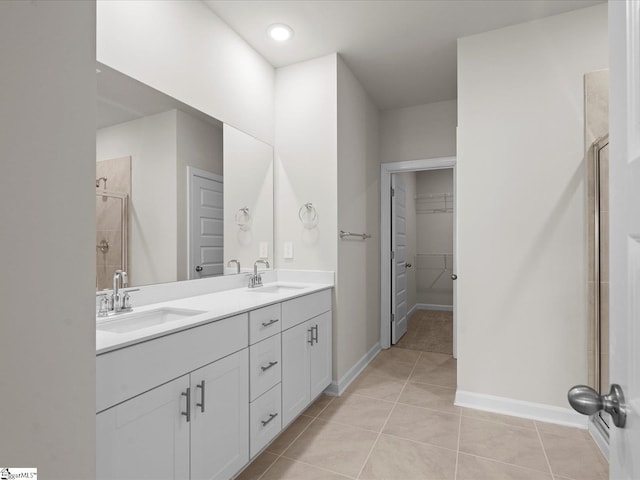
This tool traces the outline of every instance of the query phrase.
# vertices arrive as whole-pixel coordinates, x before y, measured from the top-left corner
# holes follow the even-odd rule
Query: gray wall
[[[2,466],[36,467],[42,479],[89,479],[94,477],[95,435],[95,332],[94,313],[95,237],[94,177],[95,169],[95,6],[94,2],[50,1],[46,2],[0,2],[0,45],[4,46],[0,60],[0,102],[2,109],[0,120],[0,290],[2,313],[0,328],[0,377],[2,384],[0,416],[0,462]]]

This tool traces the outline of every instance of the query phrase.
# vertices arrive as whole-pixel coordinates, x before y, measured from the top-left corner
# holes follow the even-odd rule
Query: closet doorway
[[[457,356],[456,283],[457,264],[456,260],[455,169],[456,157],[437,158],[405,162],[385,163],[381,167],[381,348],[388,348],[393,344],[406,348],[417,348]]]

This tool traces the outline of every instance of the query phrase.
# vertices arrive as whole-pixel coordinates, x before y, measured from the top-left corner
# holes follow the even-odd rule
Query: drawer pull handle
[[[278,416],[278,413],[273,413],[269,414],[269,419],[265,420],[262,420],[261,422],[263,426],[263,427],[270,423],[272,420]]]
[[[205,380],[202,380],[201,383],[196,385],[197,388],[201,389],[201,403],[196,403],[196,406],[201,408],[201,412],[204,413],[205,411]]]
[[[191,391],[189,387],[186,390],[186,392],[182,392],[181,395],[186,397],[186,412],[181,412],[181,416],[182,415],[186,416],[186,421],[190,423],[191,415]]]
[[[312,326],[312,339],[317,345],[318,341],[318,326],[317,323],[313,328]],[[314,330],[315,332],[315,334],[313,334]]]
[[[278,322],[280,320],[276,319],[273,319],[268,322],[262,322],[262,326],[265,327],[267,327],[273,324]]]
[[[266,366],[261,366],[262,371],[264,372],[268,370],[274,366],[278,364],[278,361],[272,361]]]
[[[313,345],[313,327],[307,330],[310,335],[309,336],[308,342],[312,347]]]

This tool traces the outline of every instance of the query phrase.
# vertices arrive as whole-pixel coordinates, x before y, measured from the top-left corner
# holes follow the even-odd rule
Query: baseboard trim
[[[600,422],[602,421],[596,416],[589,417],[588,428],[589,432],[591,436],[607,460],[609,462],[609,440],[608,433],[605,433],[605,428]]]
[[[534,403],[502,397],[458,390],[455,397],[455,405],[480,410],[501,414],[520,417],[550,423],[584,429],[588,428],[588,417],[580,414],[568,408],[564,408],[550,405]]]
[[[407,317],[410,317],[417,309],[418,311],[418,304],[414,304],[412,308],[407,312]]]
[[[382,350],[379,341],[338,381],[334,381],[325,389],[324,393],[331,396],[339,396],[343,394],[349,386],[360,374],[378,354]]]
[[[426,310],[443,311],[447,311],[452,312],[453,310],[453,306],[449,305],[427,304],[416,304],[414,307],[415,310]]]

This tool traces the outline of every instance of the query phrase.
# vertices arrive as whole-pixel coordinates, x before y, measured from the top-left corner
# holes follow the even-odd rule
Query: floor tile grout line
[[[461,435],[462,415],[460,411],[460,413],[458,431],[458,439],[456,451],[456,461],[454,473],[454,479],[452,480],[457,480],[460,451]]]
[[[484,460],[496,463],[507,466],[514,467],[520,469],[538,473],[543,473],[547,474],[548,472],[525,466],[512,463],[510,463],[492,458],[486,457],[472,453],[463,451],[460,451],[460,454],[473,457]],[[549,474],[553,477],[555,475]],[[571,478],[567,480],[572,480]],[[564,479],[565,477],[561,477]]]
[[[380,430],[367,455],[356,478],[359,479],[375,448],[386,426],[398,403],[396,400]],[[417,365],[419,360],[422,356],[422,351],[416,359],[410,373],[405,382],[397,398],[398,399],[400,398],[407,384]]]
[[[540,432],[536,423],[534,421],[534,424],[538,439],[544,455],[550,473],[552,478],[555,476],[550,463]]]
[[[339,472],[323,467],[313,464],[289,457],[283,454],[281,457],[291,461],[305,465],[310,467],[315,468],[334,474],[353,480],[356,480],[357,477],[355,477]]]

